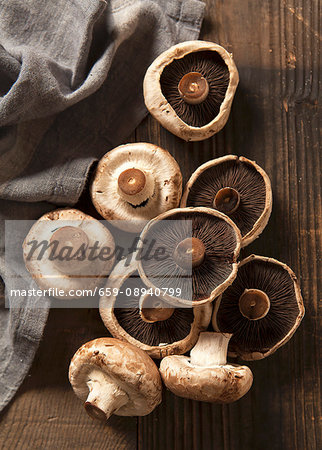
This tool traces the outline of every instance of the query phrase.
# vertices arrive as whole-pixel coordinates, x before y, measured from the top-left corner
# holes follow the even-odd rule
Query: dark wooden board
[[[186,180],[196,167],[207,160],[229,153],[243,155],[258,162],[268,173],[272,182],[274,202],[272,215],[268,226],[260,238],[243,251],[243,255],[254,253],[274,257],[290,265],[299,277],[306,309],[306,315],[301,326],[291,341],[269,358],[249,364],[254,374],[254,386],[245,398],[232,405],[213,405],[180,399],[165,391],[163,403],[150,415],[141,419],[114,417],[105,426],[92,421],[84,412],[79,401],[72,393],[67,378],[69,358],[84,341],[106,334],[96,310],[52,310],[41,345],[30,373],[15,399],[3,414],[0,425],[0,448],[9,449],[106,449],[276,449],[297,450],[322,448],[319,424],[320,409],[318,316],[318,284],[321,279],[319,252],[321,245],[321,207],[318,96],[320,66],[320,9],[318,0],[207,0],[207,11],[201,37],[217,42],[233,53],[240,75],[240,81],[229,122],[219,134],[207,141],[187,144],[164,130],[149,116],[129,139],[156,143],[169,150],[179,162]]]

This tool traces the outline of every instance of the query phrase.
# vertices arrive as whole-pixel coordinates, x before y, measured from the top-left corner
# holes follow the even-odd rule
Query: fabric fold
[[[71,2],[44,0],[0,0],[0,224],[3,229],[4,219],[35,219],[58,205],[74,205],[82,193],[91,167],[95,161],[112,148],[123,143],[147,113],[144,103],[142,85],[145,70],[160,53],[176,43],[198,38],[205,5],[198,0],[75,0]],[[0,297],[0,410],[10,401],[29,370],[47,319],[49,304],[39,312],[37,306],[46,304],[47,298],[20,298],[22,308],[6,309]],[[6,271],[15,269],[4,267],[4,234],[0,233],[0,275],[6,283]],[[9,295],[7,302],[14,301]]]

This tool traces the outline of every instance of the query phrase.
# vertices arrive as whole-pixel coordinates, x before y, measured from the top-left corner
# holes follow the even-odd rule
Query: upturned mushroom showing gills
[[[166,387],[177,396],[199,401],[219,403],[230,403],[238,400],[246,394],[252,386],[253,378],[252,372],[248,367],[235,364],[227,363],[227,348],[231,335],[218,333],[204,332],[200,334],[199,339],[195,347],[190,351],[190,357],[174,355],[166,357],[161,361],[160,368],[161,376]]]
[[[230,285],[236,277],[237,271],[237,258],[239,254],[241,238],[238,228],[227,216],[215,210],[207,208],[182,208],[172,210],[159,216],[148,223],[140,237],[139,252],[143,257],[139,257],[139,273],[144,283],[155,290],[157,288],[163,292],[164,298],[175,305],[182,304],[195,306],[210,302]],[[150,249],[150,258],[144,257],[146,249]]]
[[[239,228],[242,236],[242,247],[248,245],[261,234],[268,222],[272,208],[272,195],[271,184],[268,176],[264,170],[254,162],[246,158],[233,155],[228,155],[207,162],[199,167],[192,175],[186,185],[181,202],[181,207],[206,207],[218,210],[229,216]]]
[[[87,343],[80,347],[71,360],[69,371],[69,380],[76,395],[83,401],[86,411],[92,418],[106,421],[113,414],[120,416],[143,416],[149,414],[162,400],[162,385],[158,369],[150,357],[143,351],[126,342],[111,338],[98,338]]]
[[[125,259],[119,262],[112,271],[105,287],[106,294],[100,298],[100,315],[106,327],[114,337],[127,341],[145,351],[153,358],[160,358],[172,354],[182,354],[191,349],[196,342],[200,332],[206,330],[210,322],[212,313],[212,306],[208,304],[192,308],[175,308],[165,302],[163,296],[156,296],[153,291],[145,286],[139,277],[136,264],[127,265]]]
[[[231,54],[222,47],[212,42],[200,41],[188,41],[176,45],[159,55],[147,70],[144,81],[144,97],[147,108],[154,117],[168,130],[182,139],[189,141],[197,141],[209,138],[222,129],[228,119],[233,99],[239,80],[238,72]]]
[[[256,360],[261,359],[273,353],[290,339],[298,327],[304,315],[304,306],[298,282],[294,273],[288,266],[272,258],[252,255],[239,263],[239,267],[237,277],[231,286],[216,300],[213,317],[213,326],[215,330],[233,334],[229,347],[229,353],[232,357],[237,355],[245,360]]]
[[[179,205],[182,192],[182,177],[179,166],[173,157],[165,150],[155,145],[147,143],[133,143],[120,146],[108,152],[99,162],[90,190],[93,203],[97,210],[105,219],[110,220],[112,225],[129,232],[136,232],[141,231],[147,221],[160,214]]]
[[[94,288],[103,283],[105,277],[110,273],[115,261],[115,245],[113,237],[107,228],[100,222],[88,215],[76,209],[65,208],[52,211],[42,216],[31,228],[23,243],[23,254],[26,267],[40,288],[47,292],[51,296],[65,299],[80,298],[82,290]],[[104,258],[101,254],[104,249]]]

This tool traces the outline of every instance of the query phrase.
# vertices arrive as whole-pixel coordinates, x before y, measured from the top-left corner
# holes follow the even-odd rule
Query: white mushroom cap
[[[99,162],[90,190],[93,203],[97,210],[105,219],[110,220],[113,225],[128,232],[136,232],[141,231],[147,221],[167,210],[177,207],[180,201],[182,190],[182,177],[179,166],[173,157],[165,150],[155,145],[147,143],[133,143],[120,146],[108,152]],[[135,168],[142,178],[142,189],[132,195],[120,189],[120,177]],[[134,182],[131,176],[127,181]]]
[[[175,45],[158,56],[150,66],[146,73],[143,86],[145,103],[148,110],[161,124],[165,128],[177,136],[187,141],[197,141],[206,139],[212,136],[223,128],[228,119],[233,99],[239,80],[239,75],[231,54],[219,45],[211,42],[201,41],[186,41]],[[209,123],[201,127],[193,127],[184,122],[176,113],[163,94],[160,83],[160,79],[164,68],[170,64],[173,60],[182,58],[188,54],[202,51],[210,51],[217,52],[223,60],[228,68],[230,77],[228,87],[218,115]]]
[[[105,295],[100,298],[100,315],[106,327],[115,338],[129,342],[147,352],[151,357],[160,359],[167,355],[178,354],[182,354],[190,350],[197,341],[200,332],[206,330],[210,322],[212,313],[212,306],[210,303],[193,308],[194,319],[190,326],[190,330],[184,338],[179,340],[175,340],[172,342],[162,342],[158,345],[149,345],[128,333],[118,321],[115,306],[118,297],[116,292],[124,291],[124,285],[129,278],[134,275],[138,268],[138,261],[134,261],[131,265],[127,265],[125,258],[117,264],[109,276],[105,289],[106,292],[110,291],[112,295]],[[151,295],[143,296],[137,298],[137,303],[132,306],[133,309],[138,308],[143,301],[155,300]],[[164,302],[163,296],[159,302],[164,303],[163,308],[169,311],[177,311]],[[175,326],[178,327],[183,317],[179,317]],[[117,308],[122,306],[120,304]]]
[[[31,228],[23,243],[23,254],[26,267],[40,288],[44,290],[51,289],[55,290],[53,295],[58,298],[71,299],[77,297],[76,290],[92,289],[102,283],[113,267],[115,259],[115,245],[113,237],[107,228],[101,223],[92,217],[76,209],[65,208],[52,211],[42,216]],[[75,228],[86,237],[86,249],[81,260],[76,259],[69,264],[64,258],[65,252],[62,258],[63,267],[59,268],[59,259],[50,258],[53,247],[49,247],[41,256],[43,246],[39,246],[35,251],[31,251],[33,240],[39,245],[42,241],[47,246],[55,236],[56,231],[68,228]],[[97,248],[92,256],[97,257],[102,248],[109,249],[109,254],[105,254],[104,258],[96,258],[93,262],[89,256],[90,248],[97,243]],[[72,254],[76,253],[78,249],[71,242]],[[59,290],[64,290],[64,295],[55,295]],[[59,256],[59,251],[55,251],[54,257]],[[75,290],[71,294],[70,290]]]
[[[113,414],[121,416],[143,416],[149,414],[162,400],[162,385],[158,369],[152,360],[146,353],[130,344],[113,338],[98,338],[85,344],[76,352],[71,361],[69,371],[69,379],[75,393],[85,404],[86,411],[94,418],[106,420]]]
[[[166,387],[176,395],[182,397],[200,401],[222,403],[228,403],[236,401],[246,394],[252,385],[253,379],[252,372],[248,367],[231,364],[226,362],[227,347],[231,335],[225,335],[218,333],[213,333],[205,332],[200,334],[199,340],[190,353],[190,358],[188,357],[175,355],[166,357],[161,361],[160,368],[160,372]]]

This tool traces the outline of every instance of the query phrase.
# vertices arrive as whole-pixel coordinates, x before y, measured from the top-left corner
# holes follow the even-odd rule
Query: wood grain
[[[321,279],[319,252],[321,245],[321,205],[318,106],[318,81],[320,66],[319,6],[317,1],[276,0],[256,2],[249,0],[208,0],[207,11],[201,38],[219,43],[233,53],[240,75],[240,82],[234,102],[231,116],[225,128],[213,138],[201,143],[184,143],[170,135],[149,118],[137,129],[137,138],[160,144],[169,150],[179,161],[186,180],[196,167],[209,159],[229,153],[243,155],[258,162],[268,173],[272,181],[274,199],[272,216],[267,228],[259,239],[244,250],[243,256],[253,253],[274,257],[289,264],[299,276],[306,308],[306,315],[301,326],[291,341],[269,358],[249,364],[254,374],[254,386],[245,398],[235,404],[220,406],[179,399],[167,393],[163,405],[148,417],[139,419],[139,449],[162,448],[187,449],[321,449],[319,367],[318,310],[318,283]],[[160,431],[155,434],[155,423]]]
[[[107,334],[95,310],[52,310],[43,340],[29,376],[1,419],[0,428],[0,448],[7,449],[154,449],[241,449],[300,450],[321,448],[319,364],[318,313],[318,297],[321,275],[319,253],[321,246],[321,204],[318,97],[320,66],[320,8],[318,0],[207,0],[207,11],[201,37],[219,43],[233,53],[240,75],[240,81],[229,121],[224,129],[212,139],[198,143],[185,143],[164,130],[149,116],[129,139],[156,143],[169,150],[179,162],[186,181],[194,169],[207,160],[229,153],[243,155],[258,162],[271,176],[274,199],[273,212],[268,226],[260,238],[243,251],[243,256],[253,253],[274,257],[290,265],[299,277],[306,309],[306,315],[301,326],[291,341],[269,358],[249,364],[254,374],[254,386],[244,399],[232,405],[214,405],[181,399],[164,390],[164,402],[149,416],[137,419],[112,417],[105,427],[89,419],[69,387],[67,372],[70,357],[79,346],[87,340]]]

